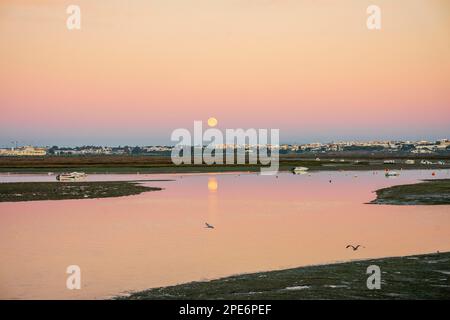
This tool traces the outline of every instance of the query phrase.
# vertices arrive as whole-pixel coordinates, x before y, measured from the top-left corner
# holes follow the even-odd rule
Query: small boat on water
[[[75,181],[84,179],[88,176],[83,172],[74,172],[70,173],[65,173],[59,174],[56,176],[56,180],[61,181]]]
[[[386,171],[385,174],[386,177],[397,176],[401,175],[397,172],[393,171]]]
[[[296,167],[292,170],[294,174],[302,174],[306,173],[307,170],[308,172],[309,168],[305,167]]]

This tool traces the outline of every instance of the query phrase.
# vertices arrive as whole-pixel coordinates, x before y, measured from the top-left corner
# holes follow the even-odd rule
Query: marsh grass
[[[284,270],[238,275],[210,281],[194,282],[173,286],[157,288],[135,293],[118,299],[251,299],[450,299],[450,253],[438,253],[416,256],[375,259],[325,265],[311,266]],[[381,290],[368,290],[366,283],[368,276],[367,267],[375,264],[381,268]]]
[[[143,192],[161,190],[161,188],[143,186],[137,182],[117,181],[110,181],[106,182],[29,182],[7,183],[0,183],[0,202],[14,202],[25,201],[48,200],[86,199],[117,197],[126,196],[139,194]]]
[[[403,185],[399,185],[381,189],[375,191],[378,197],[370,203],[377,204],[406,205],[446,205],[450,204],[450,179],[437,179],[435,180],[424,180],[423,182],[419,183]]]

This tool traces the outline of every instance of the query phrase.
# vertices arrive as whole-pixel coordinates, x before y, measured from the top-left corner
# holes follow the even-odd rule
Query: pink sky
[[[10,141],[48,145],[97,144],[145,144],[168,143],[173,129],[181,127],[191,128],[194,120],[205,120],[214,115],[219,121],[219,128],[279,128],[282,142],[302,142],[353,139],[399,138],[405,139],[450,137],[450,4],[445,0],[345,0],[341,1],[199,0],[110,1],[4,0],[0,4],[0,145],[10,145]],[[366,27],[366,8],[371,4],[378,4],[382,11],[382,31],[369,31]],[[69,31],[66,27],[66,7],[70,4],[79,4],[82,16],[81,31]]]

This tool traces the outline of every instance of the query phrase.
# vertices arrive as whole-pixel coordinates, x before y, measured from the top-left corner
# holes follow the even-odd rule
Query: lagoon
[[[198,280],[212,279],[235,274],[270,270],[348,260],[417,254],[450,250],[450,206],[397,206],[366,204],[375,198],[374,190],[398,184],[414,183],[421,179],[450,178],[450,170],[438,170],[433,177],[430,170],[405,170],[397,177],[386,178],[382,171],[324,171],[301,175],[282,173],[277,176],[264,176],[253,173],[229,173],[219,174],[89,175],[88,181],[117,181],[161,179],[174,181],[141,182],[146,186],[159,187],[164,190],[117,198],[0,203],[0,299],[103,299],[128,292]],[[77,264],[81,269],[82,290],[66,290],[66,267]],[[26,174],[0,174],[0,182],[37,181],[54,181],[54,176]],[[356,251],[345,249],[347,244],[361,244],[366,248]],[[214,225],[214,229],[203,228],[205,222]]]

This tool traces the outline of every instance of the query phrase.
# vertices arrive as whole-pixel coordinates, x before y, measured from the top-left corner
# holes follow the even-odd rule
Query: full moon
[[[210,127],[214,127],[216,126],[218,122],[216,118],[212,117],[210,117],[207,122]]]

